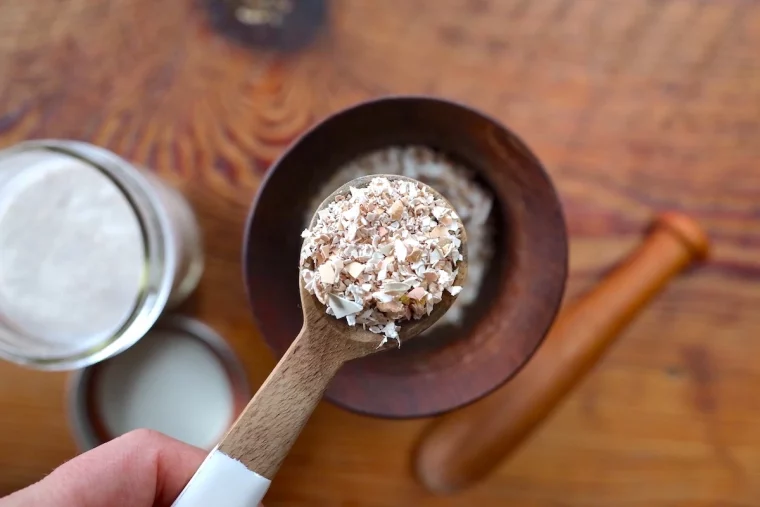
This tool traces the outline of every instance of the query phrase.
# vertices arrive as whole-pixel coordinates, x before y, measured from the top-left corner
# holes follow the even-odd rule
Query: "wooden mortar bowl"
[[[473,109],[448,101],[424,97],[388,97],[356,105],[323,120],[297,139],[271,168],[261,186],[249,216],[244,239],[244,276],[255,319],[267,343],[280,357],[303,325],[298,290],[298,261],[305,215],[321,185],[342,165],[363,154],[389,146],[426,145],[473,169],[496,198],[492,216],[495,232],[495,253],[478,298],[481,304],[468,307],[463,325],[437,328],[398,349],[347,363],[339,372],[325,394],[326,399],[355,412],[384,417],[421,417],[447,412],[481,398],[511,378],[535,352],[550,327],[561,303],[567,272],[567,236],[561,206],[553,186],[542,165],[520,139],[496,121]]]

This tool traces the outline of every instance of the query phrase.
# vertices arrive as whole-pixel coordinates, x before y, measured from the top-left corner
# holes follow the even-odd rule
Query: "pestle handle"
[[[419,479],[430,490],[439,493],[450,493],[464,488],[487,475],[507,456],[540,424],[599,359],[618,335],[643,307],[675,276],[695,260],[706,256],[709,244],[706,234],[697,222],[683,214],[671,212],[660,215],[641,245],[586,295],[563,310],[536,355],[514,379],[492,394],[470,406],[445,416],[434,422],[423,435],[415,456],[416,471]]]

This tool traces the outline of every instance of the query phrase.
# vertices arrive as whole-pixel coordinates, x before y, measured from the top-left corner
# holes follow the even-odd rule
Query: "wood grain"
[[[329,29],[311,48],[287,57],[239,47],[211,29],[203,9],[194,2],[39,0],[0,3],[0,146],[33,137],[69,137],[95,142],[149,167],[185,191],[197,208],[206,237],[207,269],[197,294],[184,310],[206,321],[229,340],[247,367],[254,387],[261,384],[274,364],[251,319],[240,274],[241,233],[247,209],[267,167],[297,133],[320,117],[361,100],[388,93],[432,93],[464,102],[488,112],[518,132],[549,169],[562,197],[572,240],[568,301],[588,290],[611,265],[634,246],[652,215],[660,209],[683,209],[705,224],[714,243],[712,260],[700,270],[675,281],[640,316],[601,363],[536,435],[489,480],[458,498],[437,499],[415,484],[409,465],[410,451],[426,421],[384,421],[354,415],[325,404],[320,405],[281,469],[267,499],[266,506],[357,505],[372,507],[481,505],[572,506],[750,506],[760,497],[760,374],[757,369],[760,289],[760,171],[760,73],[756,64],[760,39],[760,2],[744,0],[333,0]],[[0,495],[36,481],[76,452],[65,422],[64,375],[36,373],[5,364],[0,369]]]
[[[452,414],[441,417],[425,430],[415,453],[415,472],[423,484],[431,491],[442,494],[451,494],[467,488],[492,473],[501,462],[507,459],[560,405],[562,401],[597,363],[621,332],[666,284],[694,261],[704,259],[708,253],[709,242],[700,225],[685,215],[665,212],[653,225],[651,232],[637,248],[587,294],[568,306],[557,319],[544,343],[535,356],[512,381],[486,398]]]

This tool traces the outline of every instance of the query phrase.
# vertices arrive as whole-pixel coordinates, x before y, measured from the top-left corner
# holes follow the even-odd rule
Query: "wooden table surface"
[[[385,507],[441,505],[630,506],[740,506],[760,503],[760,156],[760,2],[742,0],[333,0],[329,30],[307,50],[285,57],[239,47],[209,26],[205,10],[192,0],[157,0],[0,2],[0,147],[38,136],[90,140],[153,169],[183,189],[197,209],[206,236],[207,268],[199,290],[185,309],[219,330],[241,355],[256,387],[275,363],[250,318],[241,278],[240,257],[242,229],[249,203],[268,166],[298,132],[327,113],[367,98],[390,93],[424,93],[454,98],[487,111],[517,131],[547,165],[565,204],[572,241],[568,298],[576,297],[632,246],[654,211],[668,208],[685,209],[704,222],[714,241],[714,257],[706,266],[678,279],[645,311],[604,360],[540,432],[489,480],[459,497],[438,500],[416,485],[409,470],[410,449],[426,421],[391,422],[360,417],[322,404],[277,479],[268,498],[268,507],[308,505]],[[34,372],[3,363],[0,367],[0,495],[32,483],[76,453],[65,416],[65,375]]]

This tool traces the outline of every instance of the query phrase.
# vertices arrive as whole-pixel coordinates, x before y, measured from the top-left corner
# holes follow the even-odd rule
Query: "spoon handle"
[[[329,382],[346,359],[326,345],[323,333],[312,333],[306,324],[264,383],[220,443],[203,464],[172,507],[198,507],[202,505],[220,505],[239,507],[256,506],[266,492],[269,484],[320,400]]]
[[[249,469],[271,480],[276,473],[322,396],[328,384],[344,361],[328,348],[304,326],[275,368],[217,447],[221,452],[241,462]]]

